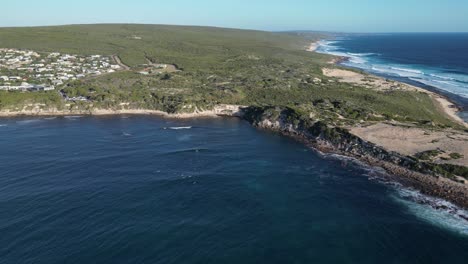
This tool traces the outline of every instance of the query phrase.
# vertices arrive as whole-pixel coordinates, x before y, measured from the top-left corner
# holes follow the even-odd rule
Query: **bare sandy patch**
[[[368,88],[379,90],[400,90],[419,91],[424,90],[420,88],[406,84],[394,81],[371,75],[364,74],[348,70],[341,69],[327,68],[323,68],[322,71],[324,75],[328,77],[337,78],[339,82],[355,84]]]
[[[317,42],[314,42],[310,44],[306,49],[306,51],[313,52],[317,50],[318,46],[319,46]]]
[[[407,127],[382,123],[377,124],[365,127],[356,127],[350,128],[351,132],[357,136],[369,142],[371,142],[388,150],[396,152],[404,155],[413,156],[418,153],[426,151],[437,150],[444,152],[434,158],[434,162],[441,163],[445,163],[468,166],[468,133],[454,130],[435,131],[414,127]],[[449,159],[451,153],[458,153],[464,157],[457,159]]]

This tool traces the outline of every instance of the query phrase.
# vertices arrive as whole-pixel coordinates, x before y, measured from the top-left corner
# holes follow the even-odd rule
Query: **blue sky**
[[[14,0],[1,3],[0,26],[26,26],[92,23],[137,23],[160,24],[199,25],[268,30],[312,30],[358,32],[468,32],[468,0],[232,0],[163,0],[77,0],[73,1],[57,0]]]

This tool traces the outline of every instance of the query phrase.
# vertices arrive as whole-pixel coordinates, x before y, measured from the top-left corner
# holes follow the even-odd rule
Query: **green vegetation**
[[[199,70],[203,68],[207,70],[216,69],[218,64],[242,56],[254,54],[263,57],[290,58],[302,56],[300,50],[309,43],[306,39],[287,34],[278,34],[259,31],[255,31],[202,27],[151,25],[121,25],[103,24],[99,25],[81,25],[46,27],[16,28],[0,28],[0,47],[30,49],[37,51],[69,53],[83,55],[91,55],[95,54],[106,55],[118,54],[124,63],[134,67],[147,62],[147,58],[154,62],[164,62],[174,64],[186,70]]]
[[[322,75],[322,68],[329,67],[330,56],[303,51],[306,47],[320,35],[307,33],[281,33],[201,27],[146,25],[77,25],[71,26],[24,28],[0,28],[0,47],[29,49],[40,52],[58,52],[82,55],[116,55],[133,69],[69,83],[61,88],[68,97],[83,96],[91,99],[93,107],[120,108],[146,108],[171,112],[192,111],[196,109],[208,109],[219,103],[262,106],[266,105],[287,106],[320,120],[336,125],[345,125],[363,121],[396,120],[422,125],[443,127],[456,125],[437,109],[429,96],[423,93],[399,91],[377,91],[340,82]],[[182,71],[163,74],[138,75],[148,62],[174,65]],[[30,103],[34,96],[24,94],[24,102],[18,99],[16,94],[2,94],[3,100],[20,105]],[[41,94],[37,100],[42,102],[49,97]],[[61,104],[55,100],[49,103]],[[0,107],[5,108],[8,102]]]
[[[62,97],[58,93],[54,92],[24,92],[9,91],[11,92],[4,91],[0,91],[0,109],[10,109],[14,110],[16,109],[20,110],[33,104],[38,104],[45,108],[48,106],[53,106],[59,108],[63,108],[63,104]]]
[[[456,177],[456,176],[464,178],[466,180],[468,180],[468,169],[467,167],[450,164],[426,164],[427,168],[431,171],[443,177],[451,179],[455,181],[459,181]]]
[[[451,153],[450,155],[449,153],[450,158],[455,159],[460,159],[464,158],[464,155],[463,155],[459,153]]]
[[[418,126],[433,130],[451,127],[457,129],[464,129],[449,119],[426,93],[397,90],[382,91],[344,82],[323,75],[322,69],[336,67],[329,63],[332,57],[305,51],[306,46],[323,35],[306,33],[281,33],[201,27],[142,25],[78,25],[72,26],[25,28],[0,28],[0,48],[27,49],[42,53],[55,52],[83,55],[98,55],[111,56],[116,63],[123,62],[125,70],[65,83],[55,91],[45,92],[12,92],[0,91],[0,110],[8,109],[12,111],[56,108],[74,110],[111,109],[115,110],[132,109],[160,110],[170,113],[179,113],[210,109],[219,104],[232,104],[249,106],[245,119],[253,123],[260,122],[262,118],[281,121],[291,125],[311,138],[322,139],[347,151],[352,150],[403,166],[411,170],[460,181],[460,177],[468,180],[468,168],[462,166],[431,163],[436,158],[447,159],[462,159],[463,155],[456,153],[446,154],[439,150],[432,150],[419,153],[412,157],[395,156],[385,150],[366,143],[342,127],[358,124],[366,125],[382,121],[399,121],[408,126]],[[18,71],[1,69],[0,74],[17,75]],[[158,64],[167,64],[169,68],[154,71]],[[370,83],[373,79],[363,79]]]
[[[431,160],[439,155],[443,153],[443,151],[439,149],[435,150],[431,150],[422,152],[415,154],[415,157],[421,160],[423,160],[427,161]]]

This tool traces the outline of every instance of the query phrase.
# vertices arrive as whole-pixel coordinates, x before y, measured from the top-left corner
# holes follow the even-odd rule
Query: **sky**
[[[468,0],[231,0],[77,0],[2,0],[0,7],[0,27],[106,23],[131,23],[154,24],[197,25],[276,31],[293,30],[308,30],[350,32],[468,32]]]

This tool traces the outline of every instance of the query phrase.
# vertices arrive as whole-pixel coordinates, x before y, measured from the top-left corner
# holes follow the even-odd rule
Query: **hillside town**
[[[0,49],[0,90],[13,91],[49,91],[53,90],[67,82],[91,76],[98,76],[104,74],[114,72],[122,68],[110,57],[99,55],[83,56],[66,54],[62,54],[57,52],[49,53],[40,53],[28,50],[8,49]]]

